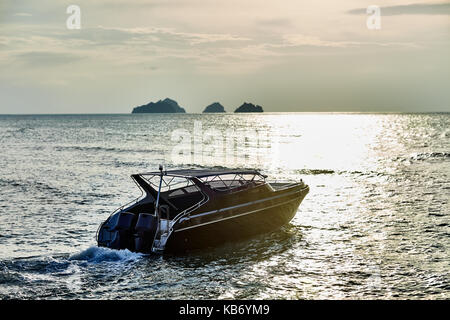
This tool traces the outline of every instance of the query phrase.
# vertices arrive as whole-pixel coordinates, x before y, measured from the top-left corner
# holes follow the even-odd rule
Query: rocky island
[[[224,113],[226,112],[224,108],[220,103],[216,102],[209,105],[204,109],[203,113]]]
[[[248,103],[244,102],[244,104],[243,104],[234,111],[236,113],[253,112],[263,112],[263,110],[261,106],[252,104],[253,103]]]
[[[155,102],[149,102],[148,104],[136,107],[132,110],[132,113],[186,113],[185,109],[179,106],[177,102],[171,99],[167,98],[154,103]]]

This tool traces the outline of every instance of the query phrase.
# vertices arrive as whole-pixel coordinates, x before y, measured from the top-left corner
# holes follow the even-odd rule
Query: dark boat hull
[[[145,253],[157,252],[178,253],[214,246],[251,237],[255,235],[273,231],[290,222],[295,215],[300,204],[309,191],[309,187],[302,182],[296,183],[277,183],[271,184],[255,181],[241,187],[236,187],[231,192],[218,190],[214,192],[205,188],[201,202],[189,212],[171,215],[167,204],[161,205],[161,211],[165,206],[167,214],[162,214],[159,218],[153,211],[154,205],[151,199],[146,198],[118,211],[110,216],[99,228],[97,237],[98,245],[115,249],[125,249]],[[181,201],[176,202],[178,206],[182,201],[189,201],[189,195],[181,195]],[[170,220],[170,227],[166,224]]]
[[[180,223],[171,235],[166,244],[164,251],[170,253],[180,253],[203,248],[215,246],[225,243],[239,240],[249,238],[258,234],[270,232],[276,230],[290,222],[295,215],[300,204],[309,191],[308,185],[301,187],[296,187],[281,193],[279,195],[261,202],[256,201],[246,206],[240,206],[226,210],[222,210],[210,214],[193,216],[191,223]]]

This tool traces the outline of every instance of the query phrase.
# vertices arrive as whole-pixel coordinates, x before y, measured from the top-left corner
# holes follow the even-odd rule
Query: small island
[[[154,103],[155,102],[149,102],[148,104],[136,107],[132,110],[132,113],[186,113],[185,109],[179,106],[177,102],[171,99],[167,98]]]
[[[204,109],[203,113],[224,113],[226,112],[224,108],[219,102],[216,102],[209,105]]]
[[[261,106],[252,104],[253,103],[248,103],[244,102],[244,104],[243,104],[234,111],[236,113],[255,112],[263,112],[263,110]]]

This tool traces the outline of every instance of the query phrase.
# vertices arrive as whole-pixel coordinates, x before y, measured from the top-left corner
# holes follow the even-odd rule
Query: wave
[[[411,157],[411,159],[415,160],[419,160],[438,159],[446,159],[450,158],[450,153],[446,152],[433,152],[431,153],[419,153]]]
[[[0,260],[0,287],[5,284],[10,285],[28,286],[36,283],[49,282],[65,281],[75,276],[76,277],[90,264],[99,264],[103,262],[124,263],[134,262],[145,256],[144,254],[134,253],[127,250],[115,250],[92,246],[80,252],[70,255],[66,254],[44,255],[21,257],[4,260]],[[0,300],[4,293],[0,288]]]
[[[300,170],[296,170],[292,171],[296,174],[305,175],[335,175],[333,174],[340,175],[347,175],[360,177],[365,176],[369,177],[380,176],[392,176],[389,173],[369,170],[370,171],[352,171],[342,170],[322,169],[298,169]]]
[[[2,266],[0,273],[0,284],[5,285],[18,285],[24,282],[25,278],[18,272],[12,271],[7,268]]]
[[[116,167],[137,167],[148,168],[149,164],[148,162],[142,161],[135,162],[125,161],[114,160],[112,164]],[[101,165],[108,166],[111,164],[104,162],[106,163],[101,163]]]
[[[401,161],[399,162],[408,161],[417,161],[438,160],[446,160],[450,158],[450,153],[448,152],[432,152],[428,153],[418,153],[413,155],[409,157],[397,157],[392,160],[395,161]]]
[[[39,181],[31,181],[8,179],[0,178],[0,187],[11,189],[18,189],[22,193],[33,193],[37,199],[37,193],[49,194],[55,197],[68,199],[71,198],[75,198],[77,199],[81,196],[86,199],[82,201],[87,201],[92,198],[97,198],[101,199],[108,198],[113,198],[114,195],[103,193],[98,193],[88,192],[81,195],[77,192],[68,192]]]
[[[22,193],[33,193],[36,197],[37,193],[48,194],[62,198],[67,198],[74,195],[79,195],[74,193],[72,194],[51,186],[45,183],[37,181],[29,181],[21,180],[7,179],[0,178],[0,186],[9,189],[18,189]]]
[[[74,151],[102,151],[107,152],[128,153],[152,153],[159,152],[158,150],[152,149],[128,149],[109,147],[91,146],[93,147],[85,146],[56,146],[53,148],[57,151],[73,150]]]
[[[327,169],[301,169],[299,170],[295,170],[295,173],[299,174],[310,175],[330,174],[332,174],[337,173],[333,170]]]
[[[22,187],[23,185],[20,181],[9,179],[0,178],[0,186],[18,187]]]
[[[46,184],[42,182],[34,181],[29,181],[17,180],[5,178],[0,178],[0,187],[4,187],[20,189],[23,193],[28,192],[32,189],[36,191],[42,192],[53,193],[57,193],[61,192],[57,189]]]
[[[90,263],[113,262],[124,262],[135,261],[143,257],[145,255],[138,253],[134,253],[126,249],[122,250],[115,250],[102,247],[92,246],[87,249],[79,253],[74,254],[69,257],[69,260],[85,261]]]

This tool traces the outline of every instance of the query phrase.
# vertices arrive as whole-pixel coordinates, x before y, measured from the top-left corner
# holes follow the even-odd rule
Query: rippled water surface
[[[0,141],[2,148],[0,159],[0,298],[88,299],[93,298],[151,299],[252,298],[314,299],[405,298],[450,299],[450,114],[300,114],[155,115],[110,115],[0,116]],[[281,230],[252,239],[182,256],[147,256],[95,247],[96,228],[114,209],[140,195],[129,174],[155,170],[161,162],[168,168],[209,167],[256,167],[273,180],[303,180],[310,185],[310,191],[290,224]],[[186,136],[189,141],[202,141],[203,152],[199,158],[194,142],[182,160],[174,156],[173,151]],[[228,137],[238,145],[230,149],[223,147]],[[263,134],[257,140],[252,133]],[[247,134],[251,138],[238,140]]]

